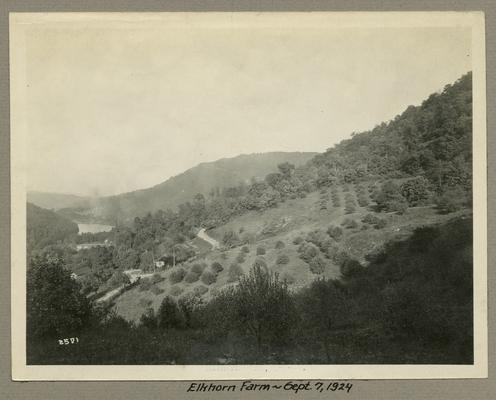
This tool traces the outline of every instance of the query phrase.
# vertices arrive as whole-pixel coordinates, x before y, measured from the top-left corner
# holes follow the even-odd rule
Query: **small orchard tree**
[[[297,237],[293,239],[293,244],[298,245],[299,245],[303,242],[303,238],[300,236]]]
[[[224,267],[218,262],[213,262],[211,265],[211,270],[216,274],[218,274],[224,270]]]
[[[343,235],[343,231],[340,227],[334,226],[330,226],[327,231],[328,235],[332,238],[337,241],[340,241]]]
[[[204,271],[201,277],[201,280],[204,284],[209,285],[210,285],[216,282],[216,278],[217,279],[215,274],[209,271]]]
[[[258,255],[264,255],[266,254],[266,250],[265,247],[261,246],[259,246],[258,248],[257,246],[256,253]]]
[[[354,213],[356,211],[356,207],[354,201],[350,200],[347,200],[345,206],[345,213],[348,214]]]
[[[195,273],[200,274],[203,272],[207,265],[206,263],[196,263],[192,265],[191,270],[191,271]]]
[[[180,282],[182,281],[186,274],[186,272],[183,268],[179,268],[170,272],[169,276],[169,280],[171,284],[175,284]]]
[[[188,283],[192,283],[197,282],[201,275],[193,271],[190,271],[185,275],[184,280],[184,281]]]
[[[184,290],[183,288],[177,285],[172,285],[169,291],[169,294],[172,296],[176,297],[182,294]]]
[[[299,257],[304,261],[308,263],[311,260],[319,254],[319,250],[314,244],[305,242],[300,245],[298,249]]]
[[[289,258],[286,254],[282,254],[277,257],[276,264],[280,265],[284,265],[289,263],[290,259]]]

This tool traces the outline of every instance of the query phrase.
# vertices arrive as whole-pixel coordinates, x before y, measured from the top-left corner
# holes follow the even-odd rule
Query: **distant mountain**
[[[88,197],[79,196],[70,194],[53,193],[36,191],[28,191],[27,196],[27,200],[28,202],[43,208],[51,210],[57,210],[65,208],[70,208],[89,207],[91,199]]]
[[[128,219],[161,209],[176,209],[179,204],[189,201],[199,192],[206,197],[222,191],[223,188],[236,186],[242,184],[249,184],[252,179],[262,179],[269,173],[277,169],[277,165],[284,162],[289,162],[297,166],[304,164],[318,153],[308,152],[269,152],[244,155],[240,155],[232,158],[226,158],[211,162],[202,163],[151,188],[98,199],[97,206],[92,209],[93,215],[99,219],[115,220],[116,217]]]

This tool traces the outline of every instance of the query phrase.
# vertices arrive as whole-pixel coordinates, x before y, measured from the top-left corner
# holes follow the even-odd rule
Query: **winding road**
[[[213,249],[217,249],[220,248],[220,243],[215,239],[211,237],[206,233],[206,229],[204,228],[201,228],[197,234],[197,237],[207,242],[211,245]]]
[[[98,303],[100,303],[111,299],[116,296],[123,290],[125,286],[123,285],[108,292],[103,296],[95,301]]]
[[[122,285],[108,292],[102,297],[97,299],[96,302],[99,303],[110,300],[120,295],[128,285],[135,283],[138,279],[145,278],[151,278],[155,273],[144,273],[139,269],[133,269],[135,270],[130,270],[122,271],[130,278],[130,283],[126,285]]]
[[[201,228],[197,234],[197,237],[205,241],[211,245],[213,249],[220,249],[220,243],[215,239],[208,235],[205,228]],[[153,273],[144,273],[140,270],[128,270],[123,272],[128,275],[130,279],[131,283],[133,283],[139,278],[145,278],[153,276]],[[117,296],[122,292],[126,285],[123,285],[110,291],[100,298],[95,301],[101,303],[102,302],[107,301]]]

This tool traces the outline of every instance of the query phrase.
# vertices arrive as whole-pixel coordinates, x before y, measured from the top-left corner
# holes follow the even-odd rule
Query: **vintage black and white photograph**
[[[268,365],[282,377],[291,377],[302,371],[321,377],[356,373],[361,377],[437,377],[484,376],[486,364],[485,125],[483,15],[475,13],[344,13],[80,14],[11,14],[12,172],[12,276],[14,377],[85,379],[176,379],[262,376]]]

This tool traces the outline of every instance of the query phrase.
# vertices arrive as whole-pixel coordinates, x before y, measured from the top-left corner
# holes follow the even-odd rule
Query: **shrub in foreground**
[[[298,252],[300,257],[303,261],[308,262],[319,254],[319,252],[318,248],[314,245],[310,243],[304,243],[298,248]]]
[[[201,276],[201,280],[204,284],[209,285],[210,285],[216,282],[216,278],[217,279],[215,274],[209,271],[204,271],[202,275]]]
[[[203,285],[199,285],[194,288],[194,294],[197,296],[201,296],[208,292],[209,289],[207,287]]]
[[[234,263],[229,267],[228,274],[228,282],[234,282],[238,280],[240,278],[239,277],[243,275],[243,270],[239,264]]]
[[[281,277],[281,280],[289,285],[293,284],[297,281],[296,280],[293,275],[287,272],[284,272]]]
[[[234,289],[232,299],[232,307],[235,320],[239,323],[239,329],[250,334],[256,342],[259,355],[264,344],[285,344],[290,337],[291,330],[294,325],[294,301],[289,292],[286,283],[278,279],[276,274],[268,273],[262,268],[256,265],[250,271],[248,275],[241,278],[238,286]]]
[[[265,261],[262,257],[258,257],[255,261],[253,265],[253,268],[259,268],[263,270],[268,273],[268,267]]]
[[[326,266],[326,262],[325,261],[322,257],[318,256],[316,257],[315,257],[309,261],[309,267],[311,272],[315,274],[322,274],[324,271]]]
[[[211,266],[211,270],[216,274],[217,274],[223,271],[224,269],[222,265],[218,262],[213,262]]]

